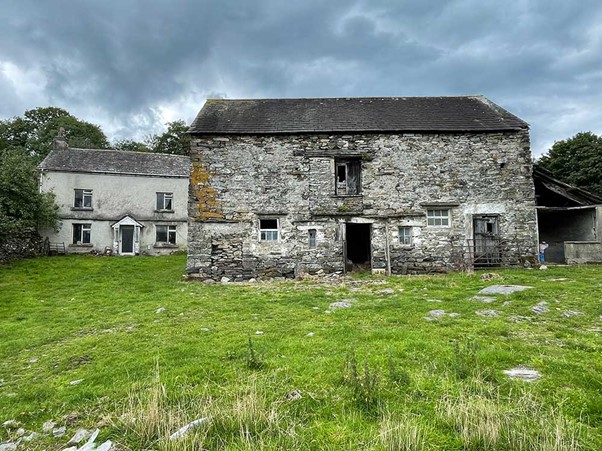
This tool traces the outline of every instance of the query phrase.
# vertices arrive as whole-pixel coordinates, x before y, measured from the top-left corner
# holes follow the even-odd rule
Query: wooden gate
[[[499,266],[502,262],[502,251],[501,240],[499,234],[499,215],[475,215],[473,218],[473,237],[474,235],[473,246],[474,257],[473,259],[475,267]]]

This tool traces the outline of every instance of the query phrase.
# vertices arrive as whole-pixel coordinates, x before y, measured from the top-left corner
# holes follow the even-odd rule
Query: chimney
[[[64,128],[60,126],[57,136],[54,138],[53,143],[53,150],[67,149],[70,147],[69,146],[66,139],[66,132]]]

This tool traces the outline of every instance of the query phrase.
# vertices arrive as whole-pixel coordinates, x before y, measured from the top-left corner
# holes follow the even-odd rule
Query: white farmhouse
[[[95,250],[103,253],[109,250],[118,255],[163,254],[187,248],[187,210],[190,163],[189,157],[163,154],[109,150],[69,148],[63,137],[59,136],[55,141],[54,148],[40,165],[40,190],[46,192],[54,192],[59,209],[60,222],[58,231],[46,230],[40,233],[53,244],[64,245],[67,253],[88,252]]]

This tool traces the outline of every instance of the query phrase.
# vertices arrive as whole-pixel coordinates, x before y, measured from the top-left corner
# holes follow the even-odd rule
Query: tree
[[[54,195],[50,193],[40,193],[38,186],[37,164],[35,159],[30,156],[22,149],[9,148],[4,150],[0,159],[0,243],[14,235],[37,230],[41,228],[55,228],[58,221],[58,208],[54,201]]]
[[[163,134],[151,136],[149,140],[149,147],[152,152],[182,155],[188,155],[190,151],[190,136],[187,132],[189,128],[183,120],[176,120],[166,124],[167,129]]]
[[[106,148],[109,144],[107,138],[99,126],[77,119],[64,109],[53,107],[42,107],[26,111],[22,117],[18,117],[0,122],[0,149],[17,148],[25,150],[27,154],[35,158],[39,161],[47,155],[52,148],[52,142],[61,127],[65,129],[70,147],[94,148]]]
[[[146,152],[150,152],[151,150],[146,144],[130,139],[121,139],[119,140],[115,140],[112,145],[112,148],[119,150],[128,151]]]
[[[591,132],[581,132],[570,138],[556,142],[545,155],[540,158],[537,163],[549,171],[559,180],[602,195],[602,136],[598,136]]]

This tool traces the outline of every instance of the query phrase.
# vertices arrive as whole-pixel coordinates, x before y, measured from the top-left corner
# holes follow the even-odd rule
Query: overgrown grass
[[[112,439],[123,449],[354,449],[393,450],[448,449],[543,450],[602,449],[601,266],[552,267],[548,270],[496,270],[501,279],[481,281],[480,273],[374,279],[365,275],[328,285],[310,281],[247,285],[211,285],[183,282],[184,257],[138,258],[99,258],[79,256],[22,261],[0,268],[0,423],[13,418],[28,430],[41,432],[42,423],[51,419],[68,428],[67,436],[80,427],[101,427],[100,440]],[[534,288],[485,304],[469,299],[483,287],[497,283],[530,285]],[[542,372],[541,380],[530,383],[508,379],[502,372],[520,364]],[[68,438],[42,437],[18,449],[63,449]],[[169,440],[169,436],[186,424],[201,417],[210,419],[180,440]],[[330,302],[355,297],[352,308],[328,312]],[[430,310],[437,309],[461,314],[428,320]],[[0,428],[0,442],[16,438],[16,431]],[[550,310],[538,316],[530,309],[543,300]],[[499,317],[481,317],[474,312],[485,309],[497,310]],[[380,292],[386,287],[394,290],[393,296]],[[570,310],[582,314],[564,316]]]

